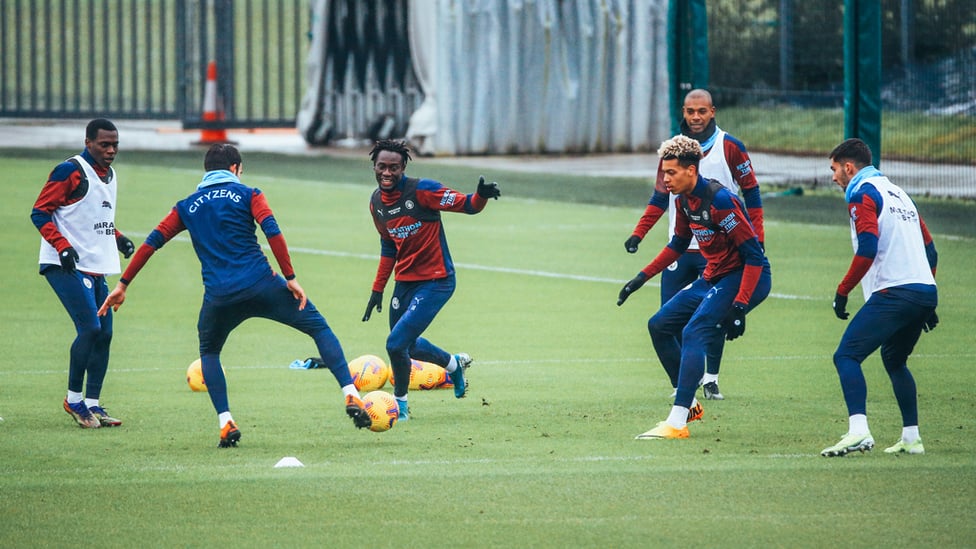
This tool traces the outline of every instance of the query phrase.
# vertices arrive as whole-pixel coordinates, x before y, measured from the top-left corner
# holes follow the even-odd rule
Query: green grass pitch
[[[426,335],[449,351],[472,354],[469,397],[456,401],[450,391],[411,392],[412,420],[385,433],[358,432],[345,415],[338,388],[329,372],[288,370],[290,361],[316,354],[307,337],[262,319],[249,320],[231,336],[223,356],[233,411],[244,435],[238,449],[217,450],[217,422],[207,395],[188,391],[183,373],[197,355],[196,322],[202,291],[198,264],[187,239],[173,241],[155,255],[134,283],[115,321],[115,339],[102,402],[125,423],[118,429],[81,430],[61,411],[72,325],[36,267],[38,235],[29,220],[30,207],[51,167],[72,151],[5,151],[1,158],[4,195],[0,225],[6,237],[0,256],[4,269],[0,378],[0,546],[377,547],[661,547],[973,546],[976,542],[976,418],[973,290],[976,286],[974,238],[938,232],[941,325],[922,337],[910,362],[918,387],[924,456],[889,456],[880,451],[900,437],[900,416],[878,356],[865,362],[869,415],[876,451],[830,460],[818,454],[847,431],[846,411],[831,356],[846,324],[834,318],[829,301],[851,258],[850,239],[839,191],[824,224],[788,222],[770,207],[766,241],[773,271],[773,295],[748,318],[746,335],[726,346],[721,385],[726,401],[704,401],[705,415],[685,441],[637,441],[633,438],[667,416],[670,388],[646,335],[646,321],[660,303],[655,280],[619,308],[614,304],[619,288],[665,244],[662,222],[632,257],[622,245],[643,208],[646,193],[628,206],[560,201],[591,184],[586,178],[493,173],[504,195],[478,216],[444,214],[446,230],[458,271],[458,290]],[[367,353],[385,357],[386,312],[361,323],[376,264],[379,243],[366,209],[373,183],[368,161],[250,155],[245,151],[244,181],[265,191],[292,251],[299,280],[337,333],[349,359]],[[201,174],[202,152],[154,155],[121,152],[116,166],[121,178],[118,227],[139,242],[177,201],[192,191]],[[407,173],[436,177],[460,190],[474,191],[478,171],[417,160]],[[276,470],[273,464],[286,455],[297,457],[306,467]]]

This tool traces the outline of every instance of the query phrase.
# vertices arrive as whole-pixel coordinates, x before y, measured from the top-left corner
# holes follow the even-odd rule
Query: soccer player
[[[664,304],[649,320],[648,328],[656,353],[676,390],[673,407],[667,419],[636,439],[661,439],[688,438],[688,423],[702,418],[703,411],[694,394],[704,371],[706,354],[722,344],[723,337],[731,341],[744,334],[746,314],[767,297],[771,287],[770,268],[744,205],[738,197],[719,183],[705,179],[698,170],[703,155],[701,145],[690,137],[679,135],[664,142],[659,149],[664,183],[669,192],[678,196],[673,238],[655,258],[620,290],[617,305],[621,305],[650,278],[663,271],[686,252],[693,237],[697,238],[706,265],[701,277]]]
[[[716,180],[736,195],[741,191],[744,202],[761,246],[764,246],[764,227],[761,194],[750,159],[745,147],[740,141],[717,126],[715,119],[716,110],[710,93],[703,89],[693,89],[685,96],[682,113],[681,134],[693,138],[701,144],[704,155],[700,163],[700,174],[707,179]],[[673,237],[676,220],[675,198],[668,193],[661,166],[659,162],[654,191],[642,216],[625,244],[625,249],[630,253],[636,253],[642,240],[667,209],[669,219],[669,239]],[[661,305],[702,275],[707,262],[699,251],[699,244],[693,236],[688,250],[661,274]],[[705,373],[701,381],[704,398],[711,400],[724,400],[718,385],[718,380],[722,351],[721,342],[717,349],[708,355]]]
[[[436,364],[446,369],[452,381],[456,398],[463,398],[468,390],[463,371],[473,362],[466,353],[450,354],[421,336],[453,294],[456,285],[455,270],[440,217],[442,211],[476,214],[485,209],[488,199],[500,197],[500,191],[496,183],[487,183],[481,178],[474,194],[461,193],[432,180],[406,177],[405,168],[411,158],[409,148],[402,141],[380,140],[369,153],[378,187],[371,196],[369,207],[380,238],[381,253],[377,271],[363,321],[368,321],[374,308],[382,313],[383,292],[391,274],[395,271],[395,285],[389,311],[390,332],[386,344],[395,380],[394,394],[399,408],[399,421],[409,420],[408,389],[412,358]]]
[[[226,381],[220,361],[220,353],[231,331],[247,319],[257,317],[270,319],[294,328],[310,336],[314,341],[322,359],[335,377],[344,395],[346,411],[357,428],[369,427],[371,422],[352,380],[340,343],[322,315],[309,300],[296,278],[285,240],[263,193],[241,183],[242,159],[238,150],[231,145],[217,144],[210,147],[205,157],[205,173],[195,192],[178,202],[141,245],[115,288],[107,297],[98,314],[108,315],[110,307],[116,310],[125,302],[127,287],[154,253],[180,232],[187,230],[200,263],[205,291],[198,322],[198,331],[203,377],[218,418],[220,430],[219,448],[236,446],[242,435],[229,409]],[[281,271],[280,275],[274,272],[257,239],[256,225],[261,227]]]
[[[105,276],[120,273],[119,251],[128,259],[134,251],[134,243],[115,228],[117,185],[116,171],[111,167],[118,153],[119,135],[116,126],[107,119],[94,119],[86,127],[84,151],[55,166],[32,208],[31,219],[41,235],[39,269],[56,294],[75,325],[76,336],[70,347],[67,394],[62,407],[81,428],[117,427],[123,422],[111,416],[100,403],[100,395],[108,367],[113,328],[113,315],[97,316],[98,306],[109,292]]]
[[[888,375],[901,413],[903,426],[901,440],[885,449],[886,453],[923,454],[924,450],[918,428],[916,384],[907,366],[907,360],[922,333],[935,328],[939,320],[935,311],[938,299],[934,277],[938,256],[933,240],[913,201],[903,190],[889,181],[872,163],[871,151],[861,139],[851,138],[838,145],[829,155],[833,181],[844,190],[851,223],[854,256],[846,275],[837,287],[833,305],[835,315],[843,320],[850,316],[846,309],[849,294],[859,282],[866,301],[851,320],[833,357],[849,415],[849,431],[839,442],[821,452],[824,457],[842,456],[853,451],[870,451],[874,445],[866,414],[866,384],[860,364],[880,346],[883,365]]]

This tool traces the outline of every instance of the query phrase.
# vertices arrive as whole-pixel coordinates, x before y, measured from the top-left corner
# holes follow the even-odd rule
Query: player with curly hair
[[[468,388],[463,371],[473,362],[466,353],[450,354],[421,336],[455,291],[456,283],[454,266],[441,220],[441,211],[476,214],[484,209],[489,199],[497,199],[501,193],[496,183],[487,183],[481,177],[475,193],[467,194],[456,191],[435,180],[409,177],[404,173],[411,156],[405,142],[396,140],[381,140],[369,151],[378,188],[372,194],[369,205],[373,220],[380,237],[380,260],[363,320],[368,321],[374,309],[382,313],[383,293],[391,274],[396,277],[389,313],[390,332],[386,344],[395,380],[394,395],[398,403],[400,421],[409,420],[408,389],[412,358],[436,364],[446,369],[454,386],[455,397],[463,398]]]

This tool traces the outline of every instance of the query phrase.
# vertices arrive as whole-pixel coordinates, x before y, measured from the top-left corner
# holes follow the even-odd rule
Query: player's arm
[[[761,246],[765,243],[764,224],[764,215],[760,188],[749,155],[743,143],[727,134],[724,144],[726,157],[731,174],[741,190],[746,209]]]
[[[419,203],[428,209],[470,214],[478,214],[487,206],[488,198],[478,193],[466,194],[447,187],[436,181],[428,179],[420,179],[417,188],[417,198]]]
[[[70,162],[64,162],[55,167],[39,194],[32,209],[31,216],[32,222],[42,236],[59,254],[71,247],[71,243],[66,239],[53,222],[53,214],[59,208],[78,201],[85,196],[79,193],[79,186],[82,180],[80,172],[76,166]]]
[[[383,291],[395,267],[397,250],[396,243],[389,235],[384,225],[371,209],[374,224],[380,236],[381,253],[379,262],[372,286],[369,300],[362,321],[364,322],[369,320],[374,309],[378,312],[382,312]]]
[[[302,287],[297,281],[295,272],[291,262],[290,255],[287,244],[264,194],[258,189],[254,189],[251,199],[251,214],[265,235],[282,275],[287,282],[287,287],[299,304],[299,310],[303,310],[307,303],[307,295]]]
[[[145,241],[134,254],[125,271],[120,278],[116,286],[108,296],[98,311],[98,316],[104,316],[111,306],[116,312],[125,301],[127,288],[156,251],[161,248],[170,240],[186,228],[179,216],[177,211],[174,207],[168,214],[147,237]]]
[[[638,221],[631,235],[625,243],[625,249],[630,253],[636,253],[639,244],[646,235],[662,216],[669,206],[669,201],[673,199],[671,195],[664,184],[661,162],[659,161],[655,183],[655,188],[642,216]]]
[[[933,277],[936,273],[938,260],[938,253],[936,249],[934,241],[923,219],[919,215],[920,228],[922,232],[926,255]]]
[[[691,233],[687,218],[682,210],[678,209],[676,216],[675,233],[671,240],[651,262],[646,266],[630,281],[619,291],[617,305],[622,305],[631,294],[641,288],[647,280],[661,272],[680,257],[691,243]]]
[[[878,219],[878,211],[883,205],[883,199],[874,186],[866,183],[852,196],[848,206],[849,215],[853,221],[857,242],[857,249],[847,272],[837,288],[836,294],[846,297],[857,285],[870,268],[877,254],[879,238]]]

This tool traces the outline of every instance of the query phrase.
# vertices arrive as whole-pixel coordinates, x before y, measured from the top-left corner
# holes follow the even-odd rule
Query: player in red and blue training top
[[[464,194],[449,188],[434,180],[410,178],[404,173],[411,154],[403,141],[380,140],[369,153],[378,187],[372,194],[369,207],[380,238],[381,250],[379,265],[363,320],[368,321],[373,310],[382,311],[383,292],[390,276],[395,270],[395,285],[389,313],[390,332],[386,343],[395,381],[394,395],[398,404],[400,422],[409,419],[408,389],[412,358],[442,366],[449,374],[457,398],[464,397],[468,388],[463,373],[472,361],[466,353],[450,354],[421,336],[453,294],[456,286],[455,271],[441,219],[441,211],[476,214],[482,211],[490,198],[499,198],[500,191],[496,183],[486,183],[481,177],[475,194]]]
[[[681,133],[700,142],[704,154],[699,167],[701,175],[707,179],[716,180],[737,196],[740,191],[760,244],[764,247],[764,222],[760,189],[746,148],[740,141],[717,126],[715,119],[715,107],[710,93],[702,89],[694,89],[685,96],[682,113]],[[659,162],[654,191],[644,212],[631,235],[624,244],[629,253],[637,253],[638,245],[667,209],[669,213],[669,239],[673,237],[676,219],[674,198],[667,190],[662,169]],[[698,251],[698,242],[693,238],[687,252],[661,274],[661,304],[664,304],[682,289],[701,276],[707,262]],[[722,353],[722,346],[707,357],[705,374],[700,382],[706,399],[721,401],[724,397],[718,387],[718,378]]]
[[[154,253],[183,230],[187,230],[200,263],[205,291],[198,322],[198,330],[203,377],[218,418],[221,431],[219,447],[236,446],[241,434],[229,410],[226,381],[220,362],[220,353],[231,331],[247,319],[257,317],[270,319],[297,329],[313,339],[325,365],[330,369],[342,389],[347,412],[357,428],[369,427],[371,422],[352,380],[340,343],[322,315],[310,301],[296,279],[285,240],[263,193],[241,183],[242,159],[237,149],[231,145],[217,144],[208,149],[205,159],[206,173],[194,193],[179,202],[149,235],[136,253],[115,289],[109,294],[98,314],[108,314],[111,307],[117,310],[125,300],[127,287]],[[281,271],[281,276],[274,272],[257,239],[256,225],[261,227]]]
[[[121,421],[109,415],[100,402],[100,394],[107,371],[113,330],[112,315],[97,316],[98,305],[109,294],[105,276],[120,273],[119,251],[128,259],[134,251],[134,244],[115,227],[117,185],[116,174],[111,166],[118,152],[119,140],[117,127],[107,119],[94,119],[87,125],[84,151],[55,167],[34,204],[30,218],[41,235],[39,260],[40,270],[75,324],[76,336],[70,348],[68,386],[63,408],[83,428],[119,426]]]
[[[913,201],[903,190],[889,181],[872,163],[871,151],[861,139],[851,138],[838,145],[830,154],[833,181],[844,190],[851,222],[852,240],[855,254],[846,275],[837,288],[833,304],[835,315],[842,320],[849,317],[846,307],[849,293],[860,282],[866,301],[848,325],[833,358],[849,414],[849,431],[839,442],[821,452],[825,457],[842,456],[850,452],[872,450],[874,443],[866,417],[866,384],[861,365],[868,356],[880,347],[883,365],[890,379],[903,422],[902,436],[896,444],[885,449],[886,453],[923,454],[924,450],[918,428],[916,383],[906,363],[923,331],[933,330],[939,321],[936,311],[938,296],[934,278],[938,257],[933,240]]]
[[[675,234],[659,255],[620,290],[618,306],[650,278],[661,272],[685,253],[693,237],[698,240],[701,254],[707,262],[702,276],[666,303],[648,320],[648,329],[657,355],[677,392],[669,417],[648,432],[638,435],[637,439],[688,438],[687,422],[701,419],[703,411],[694,394],[705,368],[705,357],[726,339],[732,340],[744,334],[746,313],[758,306],[769,294],[771,286],[770,267],[747,213],[739,198],[717,182],[707,180],[697,171],[702,155],[700,144],[688,136],[679,135],[663,143],[658,152],[661,158],[665,184],[670,192],[678,196],[679,207],[676,213]]]

